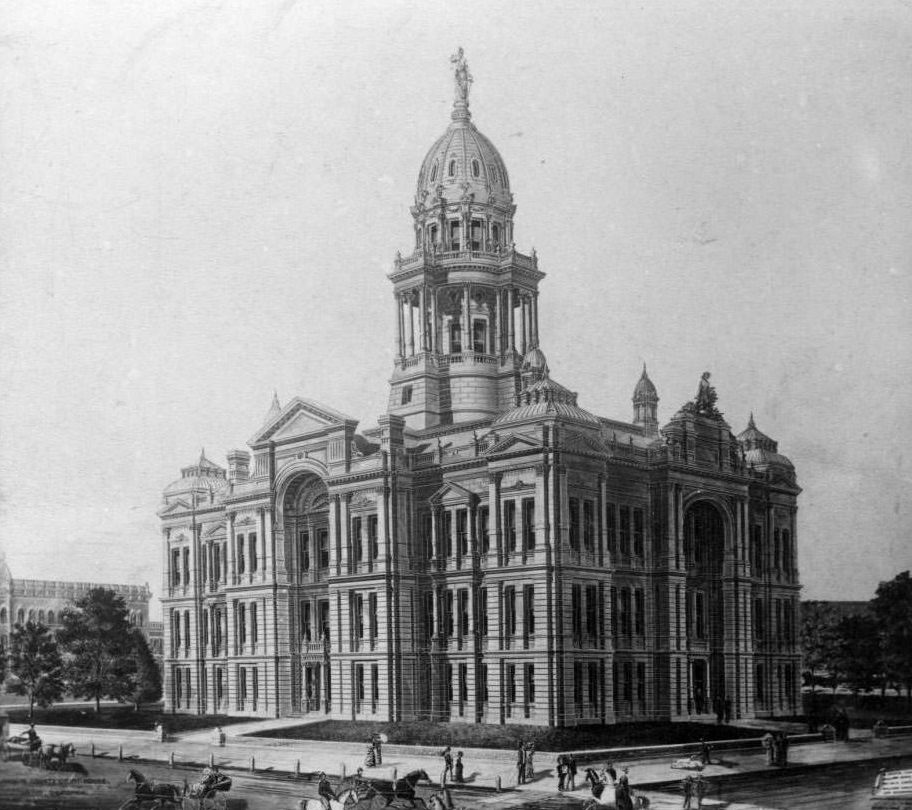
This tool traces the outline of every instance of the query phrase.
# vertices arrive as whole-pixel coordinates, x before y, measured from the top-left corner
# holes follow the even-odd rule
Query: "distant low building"
[[[131,624],[142,629],[155,653],[155,627],[149,623],[149,606],[151,591],[148,583],[141,585],[26,579],[13,578],[5,560],[2,550],[0,550],[0,648],[7,650],[12,626],[31,620],[38,621],[53,629],[60,627],[62,612],[94,588],[103,588],[113,591],[124,599]],[[157,660],[161,663],[162,637],[162,623],[155,623],[157,627]]]

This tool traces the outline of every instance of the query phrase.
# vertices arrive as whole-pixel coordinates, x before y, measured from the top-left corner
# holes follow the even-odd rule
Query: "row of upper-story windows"
[[[299,605],[299,621],[302,639],[309,643],[315,635],[321,640],[328,640],[330,636],[330,600],[317,600],[316,605],[316,618],[314,615],[313,603],[309,600],[302,600]],[[314,617],[317,621],[314,625]]]
[[[298,531],[298,558],[301,571],[307,572],[313,569],[324,570],[329,568],[330,560],[329,530],[325,527],[312,530],[308,529]]]
[[[458,163],[457,158],[450,158],[446,163],[446,174],[448,178],[453,178],[456,174]],[[479,159],[473,158],[470,163],[471,174],[473,178],[477,179],[481,177],[482,169]],[[492,183],[498,183],[499,174],[497,168],[494,164],[489,164],[488,169],[488,176]],[[429,179],[432,184],[438,180],[439,167],[439,161],[435,161],[432,166]]]
[[[791,531],[786,528],[774,528],[771,547],[767,547],[764,538],[763,527],[757,523],[751,527],[750,556],[750,562],[755,576],[763,575],[768,570],[773,573],[780,572],[788,575],[792,573],[795,559],[794,545]]]
[[[796,639],[795,617],[795,605],[793,599],[784,599],[776,598],[772,600],[773,613],[771,618],[774,623],[775,635],[772,640],[791,645]],[[753,600],[752,607],[752,625],[754,638],[759,641],[767,640],[768,631],[767,626],[767,600],[759,597]]]
[[[373,644],[379,637],[378,604],[378,594],[372,590],[366,594],[353,590],[349,595],[349,619],[350,639],[355,645],[364,640],[366,631],[369,639]]]
[[[490,223],[490,232],[486,234],[485,221],[480,219],[471,219],[468,227],[468,231],[463,241],[463,221],[459,219],[449,219],[446,224],[446,242],[442,247],[447,250],[458,251],[464,248],[478,251],[485,247],[491,248],[502,244],[503,229],[499,223],[494,222]],[[437,223],[431,223],[426,228],[427,245],[438,245],[440,233]]]
[[[474,592],[467,588],[445,589],[423,593],[422,630],[426,642],[435,636],[445,640],[455,637],[461,639],[469,636],[471,629],[471,615],[474,615],[474,629],[482,638],[489,635],[488,608],[488,587],[481,587]],[[519,628],[523,637],[528,639],[536,633],[535,586],[527,583],[519,592],[515,585],[505,585],[500,595],[500,635],[507,638],[516,637]],[[518,604],[521,593],[522,601],[521,626]],[[473,595],[475,600],[472,606]]]
[[[624,558],[632,556],[643,559],[645,552],[645,514],[643,508],[616,504],[609,501],[606,505],[606,529],[607,549],[612,555],[619,554]],[[569,502],[569,544],[572,549],[593,552],[599,544],[597,539],[596,520],[597,503],[595,499],[570,497]]]

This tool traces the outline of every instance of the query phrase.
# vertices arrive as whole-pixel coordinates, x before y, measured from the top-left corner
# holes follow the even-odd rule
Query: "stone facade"
[[[470,120],[466,64],[457,59],[457,92],[450,125],[422,162],[414,205],[415,249],[396,259],[392,274],[396,352],[388,410],[374,427],[358,432],[356,420],[307,398],[294,398],[282,407],[277,396],[249,448],[229,452],[227,470],[202,456],[166,489],[162,508],[166,702],[173,711],[275,716],[298,714],[340,718],[566,725],[705,716],[726,699],[737,717],[795,713],[798,703],[796,500],[800,490],[791,464],[753,422],[736,437],[716,407],[716,394],[705,373],[696,396],[659,429],[658,394],[645,369],[634,390],[631,422],[599,417],[580,407],[575,394],[552,379],[538,334],[539,283],[544,279],[534,252],[525,256],[513,246],[514,201],[503,159]]]
[[[22,579],[12,577],[3,555],[0,550],[0,649],[8,648],[11,629],[15,624],[33,620],[44,624],[53,630],[59,626],[62,612],[94,588],[104,588],[115,592],[124,599],[131,624],[142,628],[151,646],[155,641],[155,625],[149,622],[149,602],[151,598],[151,591],[148,585],[137,585]],[[161,628],[159,623],[158,646],[161,647]]]

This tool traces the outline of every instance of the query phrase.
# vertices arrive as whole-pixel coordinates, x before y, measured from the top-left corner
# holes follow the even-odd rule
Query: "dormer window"
[[[491,165],[490,167],[490,174],[492,182],[494,183],[498,182],[498,175],[497,170],[495,166]]]
[[[480,166],[478,160],[472,160],[472,169],[473,177],[478,178],[480,175]]]
[[[448,170],[448,177],[455,177],[456,167],[456,163],[455,159],[451,159],[449,163]]]
[[[437,178],[438,164],[436,160],[432,167],[430,178],[430,182],[435,182]]]
[[[501,241],[500,233],[501,233],[499,224],[492,224],[492,240],[495,245],[499,245]]]

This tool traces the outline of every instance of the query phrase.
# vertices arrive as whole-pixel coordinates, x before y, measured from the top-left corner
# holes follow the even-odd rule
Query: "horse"
[[[453,806],[453,802],[448,790],[444,788],[439,791],[432,794],[428,799],[426,803],[427,810],[452,810]]]
[[[41,748],[39,762],[41,767],[54,770],[62,769],[66,764],[69,757],[74,756],[76,751],[74,744],[70,742],[61,745],[51,744],[46,744]]]
[[[430,781],[427,773],[423,770],[415,770],[398,779],[394,782],[374,779],[368,780],[378,796],[385,800],[383,807],[387,807],[395,800],[408,800],[413,808],[420,805],[416,799],[415,786],[420,780]]]
[[[592,810],[592,808],[606,807],[617,808],[616,797],[616,791],[614,785],[602,781],[594,768],[589,767],[585,769],[585,780],[590,786],[592,797],[586,804],[584,810]]]
[[[162,782],[157,782],[153,780],[147,780],[142,773],[134,769],[130,769],[126,781],[131,781],[135,783],[135,797],[140,798],[154,800],[162,803],[166,802],[176,805],[181,803],[181,799],[186,792],[186,786]]]
[[[360,801],[358,792],[354,789],[349,789],[340,793],[335,800],[328,800],[330,810],[349,810],[356,807]],[[325,806],[322,800],[318,798],[308,799],[309,798],[301,799],[298,806],[299,810],[326,810]]]

